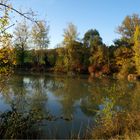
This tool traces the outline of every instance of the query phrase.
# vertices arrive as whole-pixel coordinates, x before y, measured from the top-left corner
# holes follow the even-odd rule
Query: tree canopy
[[[128,42],[133,43],[134,43],[134,34],[136,27],[136,26],[140,25],[140,19],[138,14],[134,14],[130,16],[126,16],[122,23],[123,24],[119,26],[118,29],[118,33],[122,35],[122,38],[126,39]]]

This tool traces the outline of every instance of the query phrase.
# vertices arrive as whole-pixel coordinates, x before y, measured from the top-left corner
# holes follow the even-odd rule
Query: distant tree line
[[[122,23],[117,29],[117,32],[122,36],[118,39],[115,39],[113,44],[109,46],[103,43],[102,37],[97,29],[90,29],[85,32],[83,38],[79,39],[77,28],[73,23],[69,23],[67,27],[64,30],[63,36],[63,40],[56,48],[52,49],[48,49],[50,41],[49,36],[49,27],[46,21],[42,20],[38,20],[31,25],[29,25],[25,17],[21,22],[18,22],[15,28],[11,34],[5,31],[5,30],[9,24],[9,14],[10,8],[4,8],[0,10],[4,13],[0,21],[0,27],[1,35],[0,63],[1,71],[6,71],[5,67],[9,66],[13,66],[15,70],[39,71],[37,72],[47,71],[65,73],[74,73],[72,74],[81,73],[90,73],[91,76],[99,77],[105,75],[112,75],[121,78],[126,77],[130,74],[135,74],[140,75],[140,20],[139,15],[135,14],[126,16]]]

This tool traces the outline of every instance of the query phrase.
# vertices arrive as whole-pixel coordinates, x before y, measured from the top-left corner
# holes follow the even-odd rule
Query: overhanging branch
[[[5,31],[15,25],[16,24],[13,24],[9,26],[0,32],[0,34],[4,33]]]
[[[27,19],[31,21],[32,22],[36,22],[34,23],[38,24],[36,20],[32,19],[29,17],[25,15],[26,13],[25,14],[21,12],[17,10],[14,8],[2,3],[0,3],[0,7],[1,6],[8,8],[22,16]]]

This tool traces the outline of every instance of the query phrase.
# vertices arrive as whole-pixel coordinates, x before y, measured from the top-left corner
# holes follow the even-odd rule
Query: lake
[[[8,82],[2,92],[0,96],[0,110],[1,114],[10,111],[14,111],[18,112],[21,116],[31,116],[31,120],[33,117],[33,126],[34,130],[38,133],[37,138],[69,138],[76,137],[83,138],[94,125],[99,112],[104,108],[107,102],[112,102],[114,111],[123,111],[140,110],[140,82],[136,81],[132,82],[129,82],[125,80],[115,80],[107,78],[97,79],[92,79],[85,75],[82,75],[73,77],[69,77],[65,75],[45,74],[15,74],[10,77]]]

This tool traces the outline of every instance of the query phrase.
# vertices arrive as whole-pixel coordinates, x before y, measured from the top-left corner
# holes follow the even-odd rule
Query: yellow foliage
[[[140,74],[140,26],[137,26],[136,29],[134,36],[134,41],[135,45],[134,45],[133,49],[135,53],[134,55],[134,59],[136,67],[137,73]]]

